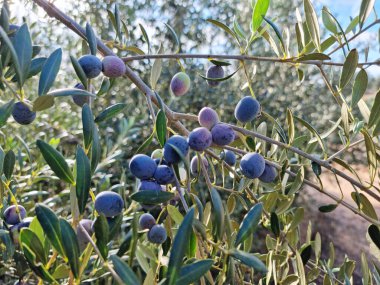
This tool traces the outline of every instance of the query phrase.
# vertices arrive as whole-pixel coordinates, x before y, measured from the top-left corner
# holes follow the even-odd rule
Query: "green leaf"
[[[313,161],[312,160],[311,166],[312,164],[312,169],[315,174],[315,175],[320,176],[322,172],[322,170],[321,166],[317,163]]]
[[[44,65],[41,72],[38,89],[38,96],[41,96],[47,93],[53,84],[59,71],[62,59],[62,49],[58,48],[49,56]]]
[[[97,96],[100,96],[104,94],[108,93],[109,90],[111,85],[110,81],[107,77],[103,77],[103,78],[100,89],[98,91]]]
[[[35,260],[36,258],[35,254],[32,251],[28,246],[24,245],[23,248],[24,255],[34,273],[44,280],[45,281],[50,283],[48,284],[58,284],[58,283],[49,272],[45,267],[39,264],[37,265]]]
[[[272,232],[273,232],[276,237],[279,237],[280,233],[280,223],[277,214],[274,212],[272,212],[270,216],[270,223]]]
[[[218,192],[215,188],[211,188],[210,190],[210,194],[213,208],[213,215],[214,219],[213,224],[215,232],[220,239],[223,237],[224,229],[224,217],[225,213],[222,201],[220,196]]]
[[[3,169],[4,165],[5,154],[2,148],[1,147],[0,145],[0,177],[3,173]]]
[[[54,98],[56,97],[49,95],[45,95],[43,96],[37,97],[35,101],[33,103],[33,111],[42,111],[51,108],[53,105],[54,107]]]
[[[144,39],[148,46],[148,52],[150,53],[151,48],[149,38],[145,29],[140,23],[139,26],[142,33]]]
[[[232,64],[230,63],[225,61],[213,59],[208,59],[211,63],[217,66],[229,66]]]
[[[140,203],[147,204],[158,204],[166,202],[173,198],[175,196],[173,193],[165,191],[146,191],[142,190],[134,193],[130,196],[131,199]]]
[[[167,126],[166,119],[165,111],[159,110],[156,117],[156,130],[157,138],[161,146],[162,147],[163,147],[166,141]]]
[[[338,29],[336,25],[335,20],[331,17],[331,13],[328,8],[324,6],[322,10],[322,19],[323,23],[327,30],[328,30],[334,34],[338,34]]]
[[[194,208],[191,208],[186,215],[180,226],[174,239],[169,259],[168,267],[166,276],[168,285],[173,285],[176,281],[179,276],[181,267],[183,262],[183,258],[185,254],[186,248],[186,244],[188,243],[188,239],[192,231],[192,225],[194,217]]]
[[[91,185],[91,169],[90,162],[86,154],[82,148],[78,145],[76,153],[76,167],[77,171],[76,184],[76,193],[80,214],[84,213],[87,201],[89,196],[89,192]]]
[[[86,23],[86,38],[89,45],[90,51],[92,55],[96,56],[97,50],[97,40],[94,31],[89,23]]]
[[[374,218],[372,219],[378,220],[378,217],[376,211],[371,203],[367,197],[362,193],[352,192],[351,195],[352,199],[357,203],[360,209],[363,213],[369,217]]]
[[[57,89],[49,92],[49,93],[46,94],[49,95],[56,97],[75,96],[85,96],[96,97],[96,95],[85,90],[80,89],[76,88],[65,88],[63,89]]]
[[[23,85],[27,76],[28,75],[32,57],[32,43],[29,31],[27,24],[23,24],[18,30],[12,40],[15,51],[17,55],[20,71],[19,77],[19,82],[20,86],[24,86]]]
[[[281,46],[283,52],[285,53],[285,47],[281,32],[280,31],[277,26],[278,25],[275,25],[272,21],[265,17],[262,18],[272,27],[272,28],[275,32],[276,35],[280,42]]]
[[[86,150],[89,150],[91,146],[93,138],[93,134],[95,126],[93,115],[91,109],[88,104],[84,104],[82,108],[82,122],[83,130],[84,146]]]
[[[80,251],[77,237],[71,225],[65,220],[61,218],[59,220],[61,231],[62,237],[62,244],[70,266],[72,272],[75,278],[78,278],[80,273],[79,274],[80,264],[79,259],[80,255]]]
[[[48,257],[45,253],[45,251],[40,239],[38,238],[37,234],[32,231],[31,229],[27,228],[22,228],[19,237],[21,248],[25,245],[29,247],[29,249],[33,252],[36,257],[36,261],[41,263],[45,265],[48,261]]]
[[[357,104],[363,96],[367,88],[368,82],[368,76],[365,70],[363,69],[361,69],[356,76],[354,83],[352,92],[352,96],[351,107],[353,107],[357,105]]]
[[[230,78],[236,74],[240,69],[240,67],[232,73],[226,76],[227,77],[217,78],[209,78],[199,73],[197,74],[201,77],[206,80],[215,81],[224,81]]]
[[[85,88],[86,89],[88,89],[88,81],[86,76],[81,66],[77,60],[74,56],[70,55],[70,59],[73,66],[75,72],[82,84]]]
[[[5,176],[7,179],[8,180],[10,179],[13,173],[15,164],[15,155],[13,151],[11,150],[9,150],[6,154],[4,158],[3,168],[3,172]]]
[[[162,68],[162,59],[160,58],[156,58],[158,59],[155,59],[153,64],[150,76],[150,83],[153,90],[155,90],[157,85],[158,80],[161,74]],[[161,43],[158,51],[157,54],[161,54],[163,51],[163,47]]]
[[[363,26],[366,19],[367,19],[371,12],[374,6],[375,2],[375,0],[362,0],[360,8],[359,18],[360,28],[361,30]]]
[[[169,215],[176,224],[181,224],[183,220],[183,216],[182,215],[177,208],[169,204],[169,205],[166,206]]]
[[[287,113],[286,115],[288,127],[288,134],[289,144],[292,144],[294,140],[295,132],[294,122],[293,115],[292,111],[289,109],[287,109]]]
[[[52,245],[57,251],[60,254],[65,257],[64,251],[62,243],[62,237],[61,232],[60,223],[57,217],[53,211],[46,206],[41,204],[37,204],[35,210],[37,218],[47,237]]]
[[[67,182],[67,183],[74,184],[74,180],[73,175],[63,155],[51,146],[45,142],[40,140],[37,140],[37,146],[40,150],[45,160],[56,175],[61,179]]]
[[[371,185],[372,185],[376,176],[377,167],[376,148],[374,143],[371,137],[367,131],[363,129],[362,133],[364,137],[367,155],[367,158],[369,170]]]
[[[344,63],[341,74],[339,84],[339,88],[342,90],[349,82],[355,73],[358,63],[358,53],[356,49],[352,49],[347,56],[347,57]]]
[[[146,53],[139,48],[134,46],[128,46],[124,48],[126,49],[125,50],[133,52],[140,55],[144,55]]]
[[[127,106],[127,104],[123,103],[118,103],[108,107],[101,112],[95,119],[95,122],[98,123],[109,119],[115,116],[124,110]]]
[[[368,127],[370,128],[374,126],[380,119],[380,91],[378,91],[375,98],[374,103],[371,110],[368,122]]]
[[[0,127],[1,127],[5,125],[12,112],[14,105],[14,99],[12,99],[12,100],[8,102],[0,107]]]
[[[0,29],[0,35],[4,42],[8,48],[10,52],[12,60],[12,63],[15,69],[16,75],[18,79],[20,87],[21,86],[22,86],[20,78],[22,79],[22,73],[20,65],[16,51],[12,43],[7,34],[1,26]]]
[[[110,258],[113,264],[114,268],[115,271],[124,283],[124,284],[129,285],[136,285],[141,284],[141,283],[135,274],[132,270],[127,264],[127,263],[122,260],[119,256],[115,255],[111,255]]]
[[[322,53],[312,53],[310,54],[304,55],[296,59],[298,60],[295,61],[300,62],[311,60],[321,60],[321,61],[325,60],[329,60],[332,59],[328,56]]]
[[[335,210],[337,208],[338,204],[327,204],[329,205],[325,205],[321,206],[318,208],[320,212],[327,213],[327,212],[331,212]]]
[[[368,229],[368,233],[371,239],[380,250],[380,232],[379,228],[375,225],[370,225]]]
[[[179,277],[176,283],[178,285],[187,285],[193,283],[197,281],[206,273],[210,270],[212,266],[214,261],[211,259],[206,259],[204,260],[200,260],[182,267],[179,274]]]
[[[295,179],[291,186],[290,190],[287,193],[289,196],[294,194],[297,193],[302,186],[303,184],[305,174],[304,173],[304,169],[302,166],[298,171]]]
[[[207,19],[207,21],[222,29],[227,33],[230,35],[239,43],[239,41],[237,35],[227,26],[221,22],[216,20],[211,19]]]
[[[258,258],[255,255],[238,250],[234,249],[230,252],[230,256],[231,256],[246,265],[253,268],[255,270],[263,273],[267,272],[267,269],[264,263]]]
[[[263,204],[261,203],[257,203],[259,204],[256,204],[248,211],[240,225],[239,230],[237,234],[235,242],[235,246],[237,246],[245,240],[246,240],[251,233],[256,230],[261,218],[263,209]]]
[[[109,236],[109,228],[108,223],[106,217],[102,214],[100,214],[95,221],[94,226],[95,235],[96,239],[96,244],[102,256],[106,261],[107,259],[108,253],[108,249],[107,245]]]
[[[310,131],[315,137],[324,153],[326,153],[326,149],[323,141],[321,137],[318,133],[314,127],[304,120],[299,117],[295,116],[293,117],[298,121]]]
[[[260,26],[266,14],[269,7],[270,0],[257,0],[253,9],[252,18],[252,31],[253,33],[257,31],[257,30]]]
[[[310,0],[304,0],[304,9],[306,20],[306,24],[308,29],[310,33],[311,39],[319,51],[320,48],[320,32],[317,15],[316,14],[312,4]]]
[[[175,31],[169,24],[165,23],[164,23],[173,36],[175,40],[178,47],[175,52],[176,53],[178,53],[180,50],[180,42],[177,35]]]
[[[94,126],[93,132],[93,136],[91,148],[90,163],[91,161],[91,172],[94,173],[99,162],[100,162],[101,156],[101,148],[99,135],[98,130],[96,126]]]

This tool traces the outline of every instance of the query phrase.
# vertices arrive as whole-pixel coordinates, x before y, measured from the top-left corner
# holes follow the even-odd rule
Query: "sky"
[[[350,16],[355,18],[359,13],[361,0],[311,0],[318,14],[321,26],[323,26],[321,14],[321,10],[323,6],[327,6],[332,13],[338,20],[344,29],[347,27],[350,22]],[[380,59],[379,46],[379,31],[380,25],[378,25],[359,36],[352,45],[353,47],[357,46],[363,48],[370,43],[371,45],[371,51],[368,60],[372,61]],[[25,8],[25,0],[15,0],[13,6],[13,10],[18,12],[18,18],[25,16],[32,16]],[[65,11],[73,0],[54,0],[54,3],[61,9]],[[380,76],[380,66],[372,66],[367,69],[368,73],[374,76]],[[335,56],[331,59],[334,61],[340,62],[344,60],[341,52],[337,52]],[[380,14],[380,0],[375,0],[375,9]],[[32,15],[40,19],[46,16],[43,11],[39,11],[38,15]],[[374,18],[374,14],[373,11],[366,22],[367,24],[372,22]],[[359,61],[364,61],[364,55],[360,55]],[[301,12],[304,7],[300,7]],[[277,0],[272,0],[270,1],[274,2]]]

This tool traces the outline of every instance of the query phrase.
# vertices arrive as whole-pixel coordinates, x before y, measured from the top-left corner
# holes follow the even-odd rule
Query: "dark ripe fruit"
[[[102,63],[99,58],[93,55],[85,55],[80,58],[79,58],[78,62],[82,68],[87,78],[91,79],[96,77],[101,73],[102,69]]]
[[[25,125],[27,125],[31,123],[35,120],[36,116],[36,112],[31,111],[28,106],[21,102],[16,102],[18,103],[15,103],[12,111],[12,115],[15,121],[20,124]]]
[[[103,58],[102,63],[103,68],[102,70],[104,75],[110,78],[114,78],[122,76],[125,72],[126,70],[126,66],[125,64],[119,57],[115,56],[107,56]]]
[[[96,196],[95,201],[95,208],[98,213],[101,213],[105,215],[105,217],[111,217],[115,216],[119,214],[123,211],[124,206],[124,202],[122,198],[119,194],[112,191],[103,191]]]
[[[156,220],[155,219],[152,215],[148,213],[145,213],[141,215],[139,219],[139,223],[140,229],[144,230],[149,229],[149,230],[156,224]]]
[[[234,152],[229,150],[224,150],[224,153],[222,154],[222,158],[228,165],[233,166],[235,165],[236,161],[236,156]]]
[[[259,180],[266,183],[270,183],[274,181],[275,180],[277,176],[277,172],[276,168],[266,163],[264,171],[259,178]]]
[[[216,112],[216,111],[211,108],[207,107],[203,107],[200,111],[198,115],[198,120],[200,125],[210,130],[218,123],[219,123],[219,118],[217,113]]]
[[[194,156],[191,161],[190,164],[190,170],[193,175],[196,176],[201,172],[202,172],[201,166],[198,162],[198,156]],[[202,161],[206,169],[208,169],[209,165],[208,160],[204,157],[202,157]]]
[[[7,224],[14,225],[15,225],[21,222],[26,216],[26,211],[24,207],[20,205],[16,206],[17,205],[13,205],[6,208],[3,214],[4,218],[4,220]],[[17,209],[18,207],[18,211]]]
[[[154,174],[154,178],[159,184],[164,185],[168,184],[174,181],[175,176],[173,171],[169,166],[165,165],[159,165],[156,170]]]
[[[160,244],[164,243],[166,241],[167,237],[166,229],[161,225],[155,225],[149,230],[148,235],[148,240],[153,243]]]
[[[183,96],[183,95],[187,93],[190,88],[190,80],[189,76],[185,73],[184,72],[180,72],[176,74],[175,74],[172,79],[170,85],[170,90],[173,95],[177,97]]]
[[[221,123],[219,123],[213,127],[211,131],[212,137],[213,142],[217,145],[222,146],[227,145],[233,142],[235,138],[235,133],[233,129],[229,126],[225,124]]]
[[[211,66],[207,71],[206,77],[209,78],[215,79],[216,78],[223,78],[224,76],[224,71],[223,67],[219,66]],[[220,82],[221,81],[217,81],[207,80],[208,85],[212,87],[213,87],[217,86]]]
[[[210,132],[207,128],[203,127],[199,127],[190,132],[188,138],[188,143],[191,149],[198,151],[202,151],[204,150],[212,144],[212,136]]]
[[[242,174],[248,178],[253,179],[260,177],[263,173],[265,168],[265,161],[263,157],[260,154],[256,153],[247,153],[247,154],[243,156],[240,162],[240,166]]]
[[[143,180],[149,179],[153,177],[156,170],[157,166],[156,162],[153,159],[146,155],[142,154],[138,154],[133,156],[129,164],[129,167],[132,174],[136,177],[140,179],[145,179]]]
[[[186,156],[188,152],[189,148],[188,142],[187,142],[186,138],[183,137],[178,135],[174,135],[167,140],[164,146],[164,150],[163,154],[164,158],[169,164],[173,163],[177,163],[181,161],[181,158],[176,151],[171,145],[175,146],[183,156]]]
[[[77,237],[80,249],[82,251],[85,249],[89,242],[86,237],[85,230],[86,231],[90,237],[92,236],[93,232],[93,227],[92,229],[93,223],[93,221],[89,219],[82,219],[79,223],[82,225],[85,231],[80,226],[77,226],[76,233],[77,233]]]
[[[72,97],[75,104],[81,107],[83,107],[84,104],[90,104],[91,101],[92,103],[92,98],[89,96],[76,95],[72,96]],[[75,88],[83,90],[85,90],[85,88],[82,83],[78,83],[73,87]],[[93,85],[90,85],[90,92],[94,94],[95,93],[95,89]]]
[[[12,239],[15,244],[19,244],[19,235],[22,228],[27,228],[29,227],[32,220],[32,218],[26,218],[26,219],[19,223],[10,227],[10,231]]]
[[[161,185],[159,184],[155,181],[145,180],[141,180],[138,187],[138,191],[162,191]]]
[[[237,120],[243,123],[246,123],[251,121],[256,118],[260,111],[260,105],[258,101],[250,96],[246,96],[239,101],[235,108],[235,112],[234,113]]]

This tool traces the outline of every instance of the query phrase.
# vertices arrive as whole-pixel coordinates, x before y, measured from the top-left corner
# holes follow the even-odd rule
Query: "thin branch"
[[[336,157],[340,155],[344,152],[353,147],[363,142],[364,142],[364,138],[360,139],[359,140],[344,147],[329,157],[326,161],[330,162]]]
[[[380,19],[378,19],[363,29],[358,32],[358,33],[354,35],[349,39],[346,41],[348,42],[352,41],[364,32],[371,28],[373,26],[379,23],[380,23]],[[336,52],[338,50],[346,44],[346,42],[344,42],[338,45],[338,46],[328,53],[329,56]]]
[[[297,58],[286,58],[286,59],[271,57],[264,57],[245,55],[235,55],[207,54],[193,54],[179,53],[177,54],[150,54],[122,57],[123,61],[126,62],[136,61],[148,59],[158,59],[156,58],[165,59],[181,59],[188,58],[192,59],[196,58],[205,59],[226,59],[244,61],[270,62],[284,63],[293,64],[299,64],[316,65],[343,66],[344,63],[338,62],[334,62],[317,60],[297,61]],[[357,68],[361,68],[365,66],[376,65],[380,65],[380,61],[374,61],[372,62],[364,62],[358,64]]]

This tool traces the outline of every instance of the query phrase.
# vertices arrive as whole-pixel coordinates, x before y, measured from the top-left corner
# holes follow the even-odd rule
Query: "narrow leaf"
[[[181,267],[183,262],[183,258],[185,254],[186,248],[186,244],[188,243],[188,239],[192,231],[192,225],[194,217],[194,208],[191,208],[186,215],[180,226],[174,239],[169,259],[168,267],[166,276],[168,285],[173,285],[176,281],[179,276]]]
[[[258,258],[255,255],[238,250],[235,249],[231,251],[230,255],[234,258],[238,260],[244,264],[248,266],[253,268],[255,270],[263,273],[267,272],[267,269],[264,263]]]
[[[82,148],[79,145],[76,152],[76,167],[77,171],[76,184],[76,193],[80,214],[84,213],[87,201],[89,196],[89,192],[91,185],[91,169],[90,162],[87,156]]]
[[[262,214],[263,209],[263,205],[262,203],[258,203],[253,206],[245,216],[241,224],[235,240],[235,246],[237,246],[246,239],[247,239],[250,234],[254,231],[255,231],[260,221]]]
[[[114,268],[115,271],[124,283],[124,284],[129,285],[136,285],[141,284],[141,283],[135,274],[125,261],[123,261],[119,256],[115,255],[111,255],[110,258],[113,264]]]
[[[311,39],[319,51],[320,48],[320,31],[319,26],[318,19],[312,4],[310,0],[304,0],[304,9],[306,20],[306,24],[310,33]]]
[[[115,116],[121,112],[126,108],[127,104],[123,103],[118,103],[108,107],[101,112],[95,119],[95,122],[98,123],[109,119]]]
[[[65,257],[64,251],[62,243],[62,238],[60,224],[59,220],[53,211],[46,206],[41,204],[37,204],[35,210],[37,218],[47,237],[54,248],[64,257]]]
[[[252,20],[252,32],[254,33],[260,26],[266,14],[269,7],[270,0],[257,0],[253,9]]]
[[[45,160],[56,175],[61,179],[67,182],[67,183],[74,184],[74,180],[73,175],[63,155],[51,146],[45,142],[40,140],[37,140],[37,146],[40,150]]]
[[[363,96],[367,88],[368,82],[368,76],[365,70],[363,69],[362,68],[356,76],[354,83],[352,92],[352,96],[351,107],[353,107],[357,105],[357,104]]]
[[[86,35],[87,41],[89,45],[90,51],[92,55],[96,56],[97,48],[97,40],[94,32],[90,24],[88,23],[86,23]]]
[[[74,277],[79,277],[80,261],[79,263],[80,251],[77,237],[71,225],[65,220],[61,218],[60,217],[59,222],[61,230],[61,233],[64,238],[62,238],[62,244],[66,255],[68,259],[69,264]]]
[[[347,57],[344,63],[341,74],[339,84],[339,88],[342,89],[347,85],[355,73],[358,63],[358,53],[356,49],[352,49],[347,56]]]
[[[61,63],[62,57],[62,49],[58,48],[49,56],[44,65],[41,72],[38,89],[38,96],[41,96],[47,93],[53,84],[59,71]]]
[[[166,121],[166,117],[164,111],[160,110],[159,111],[156,117],[156,132],[158,140],[161,146],[162,147],[163,147],[166,141],[167,125]]]
[[[193,283],[197,281],[208,271],[209,271],[214,261],[211,259],[206,259],[204,260],[196,261],[196,262],[183,266],[180,271],[179,277],[176,283],[178,285],[187,285]]]

